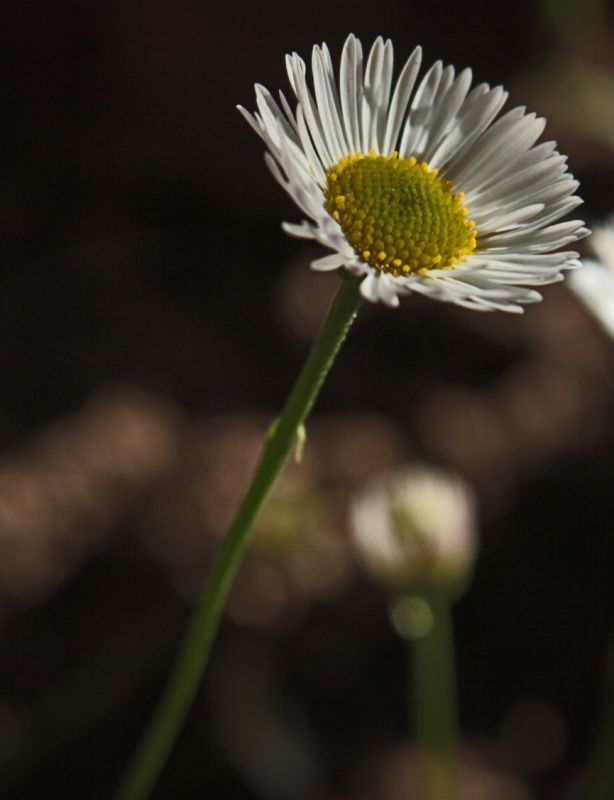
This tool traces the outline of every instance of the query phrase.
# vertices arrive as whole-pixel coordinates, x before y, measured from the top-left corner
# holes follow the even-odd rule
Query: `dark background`
[[[282,55],[325,40],[336,59],[348,31],[368,45],[380,33],[393,38],[398,62],[421,42],[427,64],[439,57],[511,89],[511,101],[543,113],[582,184],[586,218],[593,224],[614,210],[614,29],[608,6],[597,2],[350,3],[48,2],[4,3],[0,20],[2,106],[0,288],[0,796],[17,800],[45,797],[109,798],[166,677],[189,607],[255,456],[257,441],[279,409],[335,288],[336,277],[310,274],[306,266],[316,251],[281,234],[279,220],[300,218],[264,167],[261,144],[235,111],[236,103],[253,108],[253,82],[287,89]],[[347,543],[346,505],[369,475],[421,458],[457,470],[475,486],[480,501],[481,553],[472,589],[456,608],[462,728],[468,763],[477,774],[474,798],[585,798],[590,757],[599,726],[609,642],[614,626],[611,476],[614,472],[614,353],[610,342],[565,286],[557,285],[522,318],[482,315],[411,298],[398,310],[365,308],[336,364],[310,427],[305,469],[290,469],[288,511],[326,544],[251,553],[195,709],[154,797],[404,799],[412,778],[404,651],[387,622],[384,597],[354,565]],[[315,579],[333,551],[336,568]]]

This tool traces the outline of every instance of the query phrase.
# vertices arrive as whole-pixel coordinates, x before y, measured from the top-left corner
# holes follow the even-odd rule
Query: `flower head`
[[[422,54],[420,46],[409,56],[393,85],[393,47],[390,40],[376,39],[364,66],[361,41],[351,34],[344,45],[337,80],[327,45],[314,46],[311,59],[312,89],[308,84],[306,64],[296,53],[287,56],[286,64],[290,83],[297,102],[295,111],[281,91],[279,104],[264,86],[256,85],[257,113],[239,109],[268,147],[267,162],[274,176],[308,218],[299,224],[284,223],[286,233],[315,241],[334,251],[311,264],[316,271],[344,268],[360,278],[363,297],[397,307],[400,295],[414,292],[477,310],[522,311],[522,305],[542,299],[538,292],[521,285],[537,286],[562,280],[561,270],[580,266],[577,252],[559,250],[588,233],[582,221],[556,222],[582,201],[574,195],[578,184],[567,171],[566,158],[558,153],[554,141],[536,145],[546,121],[516,107],[496,119],[508,96],[502,88],[480,84],[471,89],[472,73],[468,68],[459,73],[438,61],[418,80]]]
[[[614,215],[606,223],[596,227],[590,241],[597,260],[589,259],[585,261],[585,267],[573,276],[570,285],[574,292],[593,314],[608,334],[614,338]]]
[[[476,541],[475,503],[473,494],[467,485],[458,478],[439,471],[422,467],[414,467],[383,476],[372,482],[354,502],[351,509],[352,537],[362,561],[369,572],[390,590],[400,592],[421,588],[460,589],[466,582],[475,558]]]

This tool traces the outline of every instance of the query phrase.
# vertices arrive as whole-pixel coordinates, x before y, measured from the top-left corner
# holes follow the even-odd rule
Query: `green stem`
[[[614,645],[610,645],[608,660],[604,702],[601,714],[602,719],[591,767],[590,794],[591,800],[610,800],[614,795]]]
[[[424,625],[424,634],[414,638],[411,643],[412,677],[412,704],[416,738],[421,762],[425,797],[429,800],[454,800],[458,795],[458,767],[457,763],[458,731],[454,649],[450,599],[443,593],[431,592],[422,596],[421,600],[425,602],[425,613],[430,612],[430,624]]]
[[[148,728],[116,794],[116,800],[142,800],[149,795],[181,729],[204,673],[228,595],[250,537],[253,526],[267,499],[296,439],[298,430],[311,410],[320,389],[361,303],[361,299],[356,282],[345,277],[277,423],[273,428],[249,488],[223,543],[199,602],[193,613],[170,679]]]

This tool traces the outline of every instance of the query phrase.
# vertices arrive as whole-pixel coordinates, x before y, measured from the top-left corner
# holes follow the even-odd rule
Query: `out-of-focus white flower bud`
[[[351,509],[351,518],[353,539],[361,559],[369,573],[393,593],[421,592],[434,589],[456,594],[464,588],[469,578],[474,561],[476,548],[475,499],[472,490],[459,478],[427,467],[411,467],[381,476],[366,487],[363,493],[354,500]]]
[[[597,260],[585,259],[583,268],[572,272],[570,276],[569,285],[574,292],[594,316],[608,334],[614,338],[614,215],[607,223],[596,227],[590,239],[590,243]]]

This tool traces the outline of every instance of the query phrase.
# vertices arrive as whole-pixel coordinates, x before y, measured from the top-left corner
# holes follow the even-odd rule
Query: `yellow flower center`
[[[430,269],[449,269],[476,249],[475,222],[468,220],[462,192],[454,195],[451,182],[438,178],[436,169],[430,169],[426,163],[418,163],[414,157],[406,159],[394,152],[389,156],[377,155],[372,150],[369,154],[351,153],[328,170],[325,194],[325,207],[339,223],[347,239],[361,260],[380,270],[394,275],[425,274]]]

